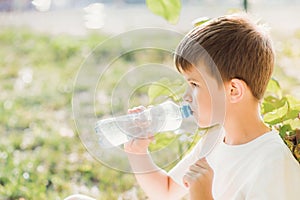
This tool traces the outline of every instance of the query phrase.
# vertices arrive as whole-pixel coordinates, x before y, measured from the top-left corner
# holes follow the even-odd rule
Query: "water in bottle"
[[[96,124],[95,130],[99,137],[99,143],[102,148],[108,148],[116,146],[123,144],[127,142],[132,138],[148,138],[150,134],[174,130],[178,129],[181,125],[183,118],[191,117],[191,108],[187,105],[179,106],[171,101],[167,101],[163,103],[153,107],[147,109],[141,112],[120,116],[113,118],[106,119],[98,121]]]

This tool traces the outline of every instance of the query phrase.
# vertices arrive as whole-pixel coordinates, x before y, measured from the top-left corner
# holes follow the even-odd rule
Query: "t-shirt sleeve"
[[[260,168],[260,169],[251,182],[250,190],[246,193],[246,200],[261,199],[292,200],[300,200],[300,192],[299,188],[300,184],[300,165],[292,156],[288,149],[286,149],[285,155],[276,156],[276,160],[274,159],[270,162],[264,163]]]
[[[202,143],[202,139],[200,139],[191,152],[186,155],[174,168],[169,171],[168,175],[178,184],[184,187],[185,188],[183,181],[183,177],[188,170],[190,166],[196,162],[199,159],[198,156],[199,155]]]

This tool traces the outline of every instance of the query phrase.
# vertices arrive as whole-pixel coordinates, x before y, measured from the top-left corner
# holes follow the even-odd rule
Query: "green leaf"
[[[283,98],[282,97],[282,92],[280,86],[280,85],[277,80],[276,81],[273,77],[269,82],[267,86],[266,92],[266,96],[269,96],[270,95],[275,97],[279,99]]]
[[[286,101],[285,104],[281,107],[277,109],[276,109],[273,111],[265,114],[264,117],[264,121],[269,124],[272,125],[276,124],[282,121],[282,118],[287,114],[288,110],[288,104]]]
[[[287,100],[289,103],[290,109],[296,110],[300,110],[300,100],[295,98],[296,97],[294,97],[290,95],[286,95]]]
[[[292,129],[290,125],[288,124],[284,124],[286,125],[281,126],[279,130],[279,135],[280,133],[281,138],[285,138],[285,137],[287,134],[288,131],[289,133]]]
[[[166,19],[169,23],[174,24],[176,24],[178,21],[181,9],[181,1],[179,0],[146,0],[147,7],[148,7],[150,11],[151,11],[155,14],[160,16]]]
[[[210,20],[210,18],[206,17],[201,17],[199,18],[198,18],[194,20],[193,20],[192,24],[196,27],[197,26],[199,26]]]
[[[289,110],[287,114],[284,118],[283,120],[286,120],[293,119],[297,118],[300,112],[300,110]]]
[[[273,96],[268,96],[264,98],[262,105],[262,114],[267,114],[265,113],[271,112],[276,109],[281,107],[285,104],[287,103],[287,99],[285,98],[279,99]]]
[[[291,120],[289,124],[291,126],[292,130],[300,129],[300,119],[296,118],[296,119]]]

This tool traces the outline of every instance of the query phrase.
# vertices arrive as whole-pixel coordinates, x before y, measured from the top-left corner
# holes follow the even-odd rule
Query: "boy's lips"
[[[191,113],[193,116],[194,112],[191,108]]]
[[[194,116],[197,115],[197,111],[196,113],[194,109],[191,109],[191,113],[193,117]]]
[[[194,108],[189,104],[190,109],[191,111],[191,115],[194,115],[195,113]]]

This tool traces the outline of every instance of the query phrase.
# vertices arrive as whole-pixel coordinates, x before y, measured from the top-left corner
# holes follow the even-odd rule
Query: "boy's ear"
[[[245,82],[242,80],[236,78],[229,80],[229,88],[228,86],[229,92],[229,98],[231,103],[236,103],[240,102],[243,98],[245,94],[247,86]]]

